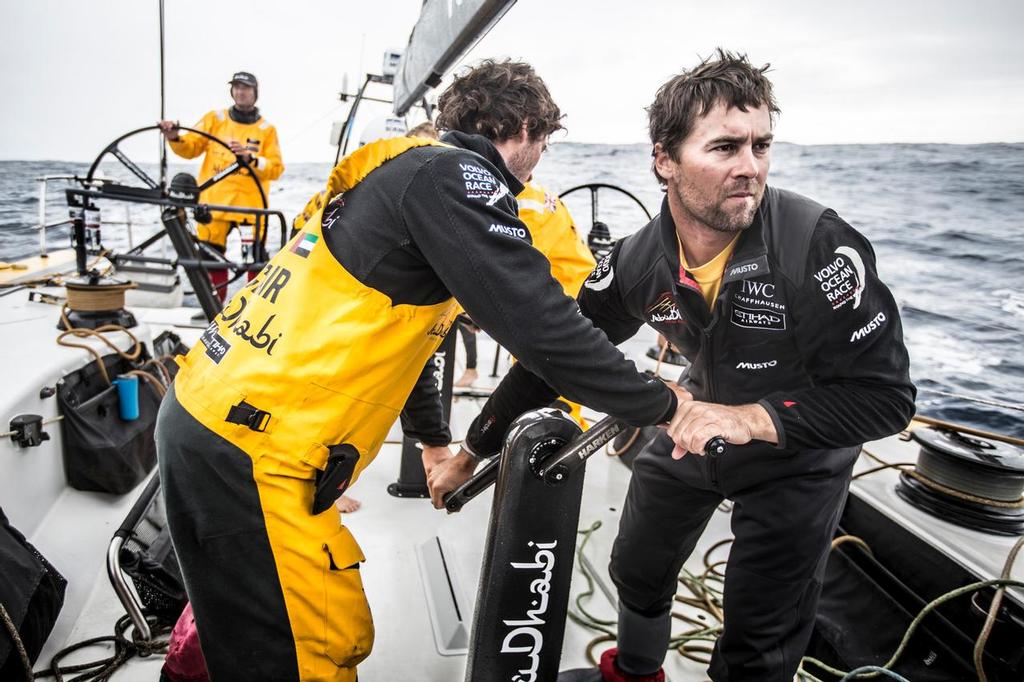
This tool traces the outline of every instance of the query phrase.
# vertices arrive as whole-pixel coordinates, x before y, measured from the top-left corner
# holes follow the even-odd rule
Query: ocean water
[[[918,403],[920,413],[1024,438],[1024,412],[947,397],[936,391],[1016,404],[1024,401],[1024,144],[950,145],[838,145],[802,146],[780,143],[774,147],[770,184],[803,193],[831,207],[871,240],[876,252],[879,272],[900,305],[915,381],[921,390]],[[652,213],[658,211],[662,195],[650,171],[648,145],[553,144],[536,171],[536,179],[557,193],[579,184],[597,182],[619,185],[635,194]],[[0,161],[0,260],[12,260],[39,252],[37,177],[49,174],[86,174],[88,163]],[[330,163],[295,163],[271,189],[270,203],[291,218],[325,181]],[[643,211],[624,196],[602,190],[598,195],[598,215],[619,238],[647,223]],[[132,242],[137,243],[157,229],[155,209],[131,208]],[[592,204],[589,192],[578,192],[566,200],[584,234],[590,228]],[[52,182],[48,193],[47,222],[66,218],[62,182]],[[104,228],[104,243],[117,247],[127,245],[126,227],[109,225]],[[48,248],[64,248],[70,241],[67,227],[48,230]],[[126,171],[116,164],[102,163],[100,172],[111,177],[126,178]],[[124,221],[124,207],[106,207],[104,221]],[[195,170],[195,166],[173,164],[170,171]],[[140,164],[155,176],[153,164]]]

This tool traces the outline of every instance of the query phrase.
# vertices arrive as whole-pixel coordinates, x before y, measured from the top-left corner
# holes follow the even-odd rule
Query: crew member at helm
[[[200,135],[179,133],[177,121],[161,120],[159,125],[172,150],[179,156],[189,159],[205,154],[198,179],[199,185],[236,162],[236,155],[249,163],[265,195],[269,197],[270,182],[280,177],[284,170],[276,129],[262,116],[255,104],[258,98],[258,81],[252,73],[241,71],[234,74],[230,81],[230,94],[234,104],[230,108],[207,112],[193,127],[227,142],[229,150]],[[246,256],[256,261],[264,260],[265,256],[258,248],[263,234],[256,231],[253,217],[213,210],[210,223],[196,225],[198,239],[224,254],[228,233],[237,227],[242,231],[243,247],[253,246],[254,251]],[[201,203],[244,207],[263,208],[259,188],[243,169],[217,183],[201,194]],[[228,274],[227,270],[209,270],[210,278],[222,302],[226,295]],[[256,273],[249,273],[250,281]]]
[[[479,326],[567,397],[637,425],[663,423],[675,416],[690,394],[639,373],[563,292],[517,214],[515,198],[539,160],[549,134],[560,129],[561,114],[543,82],[526,63],[486,61],[455,81],[440,98],[438,126],[450,131],[439,141],[405,136],[374,141],[345,157],[331,172],[329,199],[252,282],[233,296],[190,351],[160,409],[156,437],[168,524],[193,610],[204,657],[212,679],[355,681],[356,667],[372,650],[373,626],[361,579],[363,553],[333,504],[377,454],[426,363],[453,325],[460,303]],[[422,449],[427,471],[453,456],[448,447]]]

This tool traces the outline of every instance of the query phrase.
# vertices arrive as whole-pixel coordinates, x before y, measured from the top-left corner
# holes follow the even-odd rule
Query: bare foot
[[[454,384],[455,387],[468,387],[473,385],[478,378],[477,369],[467,368],[463,374]]]
[[[338,510],[342,513],[353,513],[361,508],[361,501],[343,494],[335,503]]]

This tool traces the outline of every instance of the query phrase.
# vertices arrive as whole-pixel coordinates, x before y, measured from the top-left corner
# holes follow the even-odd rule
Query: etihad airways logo
[[[786,318],[785,313],[769,309],[753,308],[743,306],[733,301],[731,317],[731,324],[746,328],[782,331],[786,329]]]
[[[653,323],[681,323],[683,319],[674,299],[670,293],[664,291],[653,305],[649,306],[645,311],[649,321]]]

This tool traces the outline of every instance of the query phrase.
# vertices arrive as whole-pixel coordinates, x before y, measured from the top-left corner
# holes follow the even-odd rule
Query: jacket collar
[[[253,109],[249,111],[242,111],[233,105],[229,108],[228,113],[229,117],[236,123],[249,124],[255,123],[260,119],[260,115],[258,107],[253,107]]]
[[[722,281],[723,285],[733,281],[751,278],[764,275],[770,272],[764,235],[764,224],[766,219],[768,188],[756,213],[753,223],[743,232],[737,245],[727,264]],[[698,283],[681,267],[676,229],[669,207],[666,195],[663,201],[659,217],[661,239],[664,255],[676,276],[677,282],[682,285],[700,291]]]
[[[502,156],[490,141],[481,135],[469,134],[457,131],[451,131],[442,136],[441,141],[476,153],[483,157],[498,169],[510,192],[514,197],[522,192],[524,186],[508,169]]]

